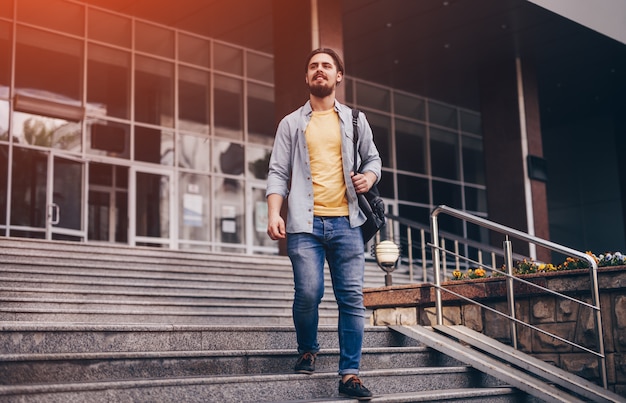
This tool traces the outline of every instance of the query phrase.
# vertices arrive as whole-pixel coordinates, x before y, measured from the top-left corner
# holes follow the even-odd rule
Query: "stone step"
[[[178,351],[41,354],[0,355],[0,384],[8,385],[76,382],[88,382],[105,381],[110,379],[121,380],[148,378],[258,374],[291,374],[298,355],[294,350],[228,350],[224,351]],[[465,365],[451,359],[440,359],[433,357],[438,354],[425,347],[389,347],[385,348],[367,348],[363,350],[361,369],[381,369],[427,367],[437,359],[439,366],[460,367]],[[339,349],[324,349],[318,353],[316,363],[316,373],[337,372]]]
[[[24,385],[0,385],[0,400],[7,402],[27,401],[32,402],[67,401],[174,401],[197,402],[252,402],[309,401],[313,399],[335,399],[339,397],[337,392],[338,376],[334,373],[318,373],[311,375],[289,374],[277,374],[230,376],[209,376],[130,380],[114,380],[101,382]],[[454,367],[438,368],[428,367],[426,368],[403,368],[362,371],[360,375],[364,382],[376,395],[409,394],[428,391],[432,394],[435,391],[474,388],[481,384],[490,388],[499,386],[497,381],[488,377],[482,377],[469,367]]]

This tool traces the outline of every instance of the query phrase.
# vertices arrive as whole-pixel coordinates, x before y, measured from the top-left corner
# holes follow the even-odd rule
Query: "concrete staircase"
[[[338,401],[337,382],[338,343],[336,332],[336,307],[329,287],[321,311],[320,342],[322,347],[314,376],[292,374],[297,352],[291,320],[292,272],[287,258],[268,256],[245,256],[36,241],[0,238],[0,401],[5,402],[277,402]],[[366,326],[361,374],[365,383],[377,396],[375,402],[457,401],[506,402],[533,401],[523,393],[386,327]],[[373,265],[368,265],[366,281],[368,287],[384,286],[384,273]]]

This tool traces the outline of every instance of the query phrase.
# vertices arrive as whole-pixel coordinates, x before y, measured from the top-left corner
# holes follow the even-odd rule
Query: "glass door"
[[[86,198],[85,191],[85,164],[82,160],[69,157],[56,155],[52,152],[49,157],[46,214],[46,239],[61,240],[84,241],[86,238],[84,208]]]
[[[176,210],[174,204],[175,198],[173,194],[173,172],[132,167],[130,171],[129,196],[129,210],[130,214],[129,227],[129,240],[131,245],[154,246],[176,248],[177,230],[174,213]]]

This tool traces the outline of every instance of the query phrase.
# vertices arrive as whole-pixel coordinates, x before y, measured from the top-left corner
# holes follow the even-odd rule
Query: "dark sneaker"
[[[344,396],[355,398],[359,400],[371,400],[373,396],[372,392],[367,389],[359,378],[355,376],[350,378],[345,384],[340,379],[339,384],[339,393]]]
[[[295,366],[295,373],[312,374],[315,370],[315,365],[316,355],[315,353],[305,352],[299,357]]]

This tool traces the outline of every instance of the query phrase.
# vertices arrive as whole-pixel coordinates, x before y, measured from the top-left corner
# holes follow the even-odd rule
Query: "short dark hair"
[[[327,48],[319,48],[312,51],[309,55],[306,60],[305,71],[306,73],[308,71],[309,63],[313,56],[320,53],[324,53],[330,55],[333,59],[335,63],[337,70],[343,74],[344,74],[344,66],[343,62],[340,57],[333,49]]]

